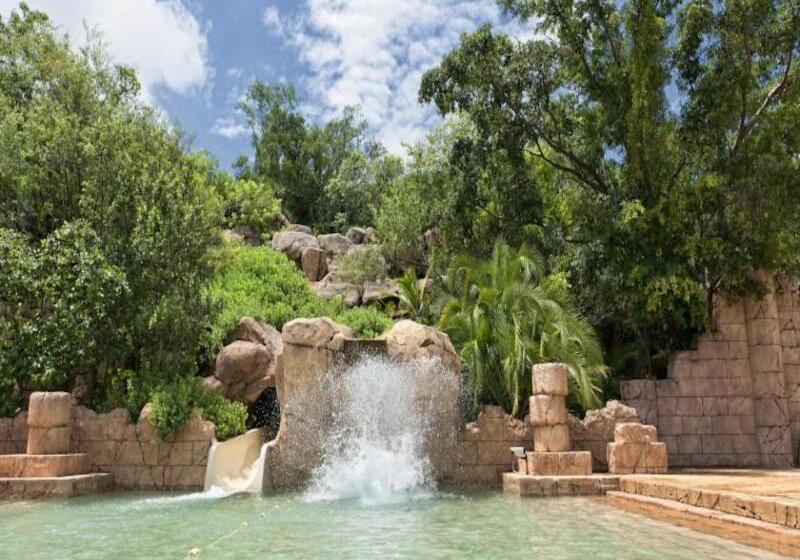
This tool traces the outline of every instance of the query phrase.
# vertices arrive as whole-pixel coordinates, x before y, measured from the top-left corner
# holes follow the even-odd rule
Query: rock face
[[[320,248],[314,247],[306,247],[303,251],[301,257],[301,266],[304,273],[309,281],[314,282],[321,280],[327,273],[327,259],[325,251]]]
[[[386,279],[379,282],[368,282],[363,285],[363,293],[361,299],[362,305],[369,305],[375,303],[380,303],[385,304],[389,302],[395,302],[399,301],[399,288],[396,282],[390,279]]]
[[[341,325],[326,317],[310,319],[296,319],[287,323],[284,327],[282,336],[284,344],[317,348],[324,348],[341,351],[343,339],[353,338],[352,330],[348,326]]]
[[[387,352],[389,356],[402,360],[427,359],[439,359],[447,369],[460,373],[460,361],[448,336],[432,327],[425,326],[410,320],[403,320],[396,323],[386,335]]]
[[[312,288],[316,294],[324,299],[329,300],[335,297],[341,296],[345,307],[350,308],[357,306],[361,300],[361,294],[358,286],[350,283],[334,281],[329,273],[327,277],[320,281],[312,284]]]
[[[70,449],[72,398],[69,392],[35,392],[30,396],[27,420],[28,431],[27,448],[27,455],[47,455],[68,453]]]
[[[352,245],[352,242],[346,237],[338,233],[331,234],[324,234],[317,237],[321,248],[325,251],[328,258],[331,259],[346,254]]]
[[[282,352],[282,344],[279,333],[271,327],[246,316],[239,323],[235,332],[236,341],[223,348],[217,357],[214,375],[204,380],[205,385],[210,389],[224,395],[228,398],[252,405],[266,388],[274,385],[278,357]]]
[[[319,240],[309,233],[293,231],[283,231],[275,234],[272,239],[271,244],[272,249],[285,254],[299,265],[301,264],[302,254],[305,249],[309,247],[320,249]]]
[[[605,408],[588,411],[585,417],[582,421],[570,414],[569,419],[570,435],[575,449],[590,451],[592,455],[593,469],[598,472],[608,470],[606,449],[607,444],[614,441],[615,427],[621,423],[639,422],[636,410],[618,401],[607,401]]]
[[[348,240],[355,244],[360,244],[364,243],[367,236],[367,232],[365,229],[358,227],[352,227],[347,231],[346,236]]]

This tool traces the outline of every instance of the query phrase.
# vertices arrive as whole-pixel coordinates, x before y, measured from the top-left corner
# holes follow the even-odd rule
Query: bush
[[[0,320],[0,384],[9,388],[16,383],[41,389],[56,389],[65,387],[78,373],[95,372],[118,359],[128,351],[127,334],[121,317],[130,293],[123,272],[108,262],[100,247],[100,241],[93,229],[83,220],[65,224],[37,245],[30,246],[21,235],[0,229],[0,281],[4,302]]]
[[[234,247],[226,247],[216,257],[218,270],[204,291],[205,297],[216,304],[218,311],[208,328],[205,346],[209,356],[214,355],[228,341],[240,317],[250,316],[267,323],[280,330],[286,322],[296,318],[326,316],[350,326],[357,337],[369,337],[386,328],[392,322],[377,309],[360,309],[348,310],[337,300],[327,302],[314,293],[305,277],[286,256],[265,247]]]
[[[275,195],[274,190],[271,185],[246,179],[233,180],[227,175],[223,175],[221,193],[224,201],[224,208],[225,224],[229,229],[241,226],[249,227],[256,231],[262,238],[275,230],[279,225],[280,201]]]
[[[383,312],[373,307],[344,309],[335,314],[335,318],[338,322],[351,327],[356,338],[365,339],[375,338],[384,333],[392,324],[392,320],[387,317]]]
[[[213,393],[204,387],[198,377],[188,377],[163,385],[152,394],[151,400],[152,406],[149,419],[161,440],[165,439],[177,433],[191,418],[195,410],[199,411],[205,419],[215,424],[217,439],[223,440],[245,433],[247,412],[243,404],[229,401],[220,395]]]
[[[371,246],[359,246],[353,248],[346,254],[340,257],[336,261],[336,273],[342,280],[355,284],[360,285],[366,282],[375,282],[386,278],[388,271],[388,266],[380,248]]]

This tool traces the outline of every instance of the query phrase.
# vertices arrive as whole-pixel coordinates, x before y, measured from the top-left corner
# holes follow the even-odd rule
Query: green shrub
[[[251,227],[262,237],[274,231],[279,225],[280,201],[275,195],[273,187],[266,183],[246,179],[232,180],[229,175],[224,175],[222,191],[224,206],[225,225],[230,228],[241,226]]]
[[[18,234],[0,229],[0,282],[4,310],[0,319],[0,384],[9,387],[16,383],[43,389],[63,389],[79,373],[102,370],[128,351],[125,323],[121,319],[130,294],[129,287],[121,270],[109,263],[100,247],[100,239],[86,222],[78,220],[64,225],[38,244],[30,245]]]
[[[187,377],[163,385],[152,393],[151,400],[152,406],[149,418],[160,439],[165,439],[177,433],[191,418],[195,410],[199,411],[205,419],[215,424],[217,439],[224,440],[242,434],[246,429],[247,410],[243,404],[229,401],[222,396],[212,392],[205,388],[198,377]]]
[[[222,345],[230,341],[230,336],[241,317],[250,316],[267,323],[280,330],[285,323],[295,318],[327,316],[352,328],[356,337],[371,337],[387,328],[392,322],[378,309],[359,309],[347,310],[338,299],[327,302],[315,294],[306,279],[293,263],[284,255],[265,247],[250,247],[232,246],[224,249],[215,257],[217,272],[204,290],[205,297],[216,304],[217,312],[213,320],[208,326],[205,346],[209,356],[214,355]]]
[[[334,317],[336,321],[351,327],[356,338],[365,339],[376,338],[388,329],[392,324],[392,320],[387,317],[383,312],[373,307],[365,307],[340,310]]]
[[[337,259],[336,264],[336,274],[344,281],[359,285],[368,282],[375,282],[386,278],[388,271],[388,265],[379,247],[365,246],[355,248]]]

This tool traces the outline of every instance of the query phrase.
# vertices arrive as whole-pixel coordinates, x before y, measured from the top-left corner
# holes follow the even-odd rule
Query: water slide
[[[266,458],[267,446],[261,429],[253,429],[242,435],[223,442],[215,441],[210,448],[206,473],[204,490],[207,492],[213,489],[222,490],[227,494],[244,493],[262,493],[264,467]]]

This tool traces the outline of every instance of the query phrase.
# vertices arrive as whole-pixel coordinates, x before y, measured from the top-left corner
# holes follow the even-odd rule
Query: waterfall
[[[426,438],[432,425],[430,402],[425,404],[426,388],[431,386],[431,377],[442,374],[438,368],[422,367],[413,363],[398,363],[382,357],[364,356],[354,366],[338,375],[329,376],[325,391],[332,408],[331,422],[325,431],[323,442],[324,455],[321,465],[313,472],[311,484],[304,497],[308,501],[350,499],[366,505],[388,504],[432,496],[435,486],[431,463],[425,451]]]

